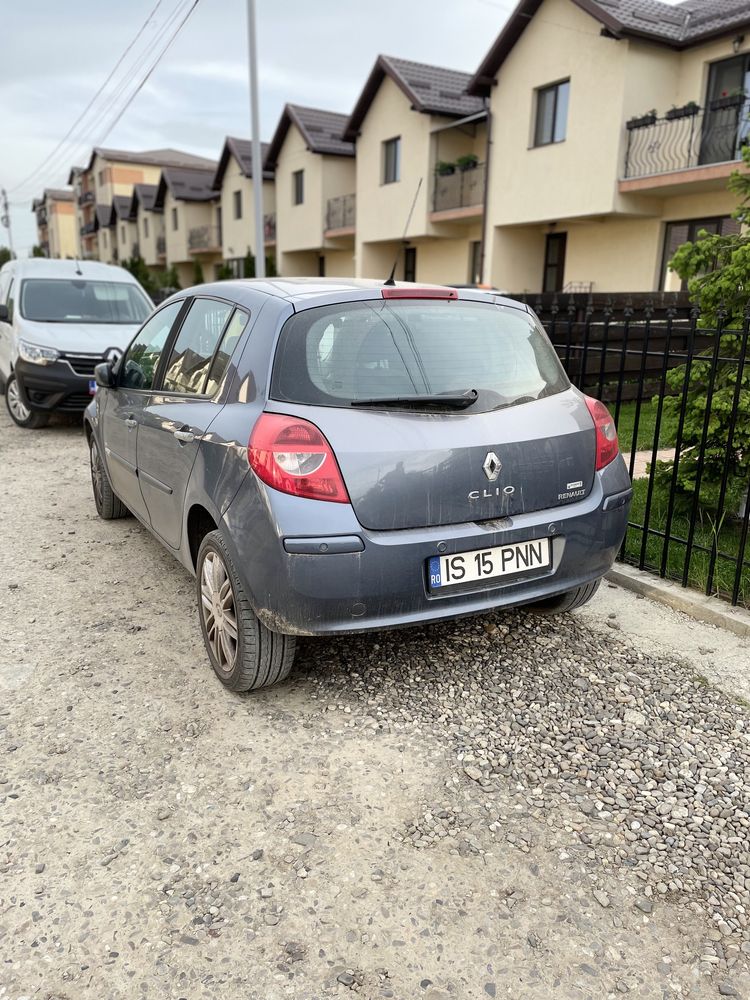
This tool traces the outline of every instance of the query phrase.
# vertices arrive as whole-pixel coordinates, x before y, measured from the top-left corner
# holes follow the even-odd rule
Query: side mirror
[[[0,304],[0,322],[10,323],[10,315],[8,307],[4,304]]]
[[[96,365],[94,371],[94,376],[97,386],[104,388],[113,388],[116,384],[116,380],[113,363],[108,361]]]

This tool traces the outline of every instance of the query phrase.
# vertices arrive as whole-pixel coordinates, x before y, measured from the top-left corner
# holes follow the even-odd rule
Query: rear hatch
[[[305,310],[288,321],[281,336],[274,366],[269,409],[301,417],[317,425],[333,448],[358,520],[366,529],[393,530],[479,521],[556,507],[580,500],[590,492],[594,478],[596,429],[580,393],[571,388],[554,351],[537,322],[523,309],[465,300],[389,300],[373,302],[351,302]]]

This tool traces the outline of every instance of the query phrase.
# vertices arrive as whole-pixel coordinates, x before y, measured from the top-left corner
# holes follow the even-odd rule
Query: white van
[[[92,261],[29,258],[9,261],[0,270],[0,391],[4,392],[7,410],[15,423],[23,428],[38,428],[46,424],[52,411],[83,412],[95,391],[94,366],[121,354],[153,308],[153,303],[135,278],[123,268]]]

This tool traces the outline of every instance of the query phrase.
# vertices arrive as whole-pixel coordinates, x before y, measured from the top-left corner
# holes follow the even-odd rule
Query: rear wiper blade
[[[349,404],[353,407],[374,407],[379,406],[428,408],[438,406],[443,406],[455,409],[464,409],[474,404],[478,398],[479,394],[477,390],[471,389],[461,393],[456,393],[429,395],[418,395],[364,399],[352,400]]]

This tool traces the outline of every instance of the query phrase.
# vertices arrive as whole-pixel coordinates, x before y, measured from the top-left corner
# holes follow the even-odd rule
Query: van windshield
[[[36,278],[24,280],[21,285],[19,306],[21,315],[30,321],[87,324],[140,324],[147,318],[152,308],[148,300],[136,285],[128,282],[94,281],[82,279],[48,279]]]
[[[444,395],[446,408],[466,398],[467,412],[482,412],[531,401],[566,390],[570,384],[551,344],[534,317],[521,309],[465,300],[393,300],[350,302],[306,310],[289,319],[282,330],[272,373],[271,398],[282,401],[330,406],[345,406],[412,405],[424,396],[422,409],[442,409],[439,397]]]

